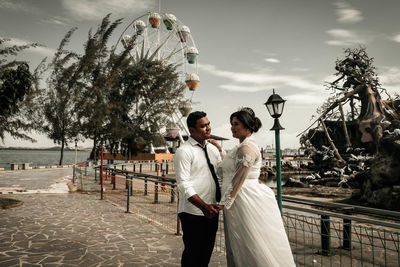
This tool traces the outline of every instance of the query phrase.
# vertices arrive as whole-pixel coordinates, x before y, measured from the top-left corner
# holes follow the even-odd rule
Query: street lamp
[[[284,106],[286,100],[282,99],[278,94],[275,94],[275,90],[273,88],[273,94],[270,96],[265,104],[270,114],[274,119],[274,126],[269,130],[275,131],[276,151],[276,161],[277,181],[277,185],[278,205],[282,215],[282,198],[281,169],[280,140],[279,131],[284,129],[280,124],[278,119],[282,114]]]

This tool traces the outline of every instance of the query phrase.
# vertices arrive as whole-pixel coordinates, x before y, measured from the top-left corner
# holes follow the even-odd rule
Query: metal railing
[[[399,266],[400,262],[400,254],[399,247],[400,243],[399,224],[391,222],[381,221],[363,217],[349,215],[326,211],[307,208],[297,206],[283,205],[285,210],[283,218],[284,222],[297,265],[310,266]],[[296,213],[287,211],[295,209]]]
[[[103,186],[105,190],[104,195],[105,199],[125,208],[125,211],[137,214],[149,220],[159,224],[171,231],[174,231],[180,235],[180,228],[178,223],[177,210],[178,194],[176,188],[175,179],[168,178],[168,173],[171,168],[168,162],[161,163],[151,162],[136,162],[138,163],[117,165],[103,167],[104,175],[104,181]],[[96,174],[97,178],[100,175]]]
[[[400,226],[398,222],[400,218],[400,213],[336,203],[284,196],[284,212],[282,217],[297,266],[400,266]],[[135,213],[175,233],[180,235],[180,225],[177,215],[178,195],[174,177],[169,173],[174,170],[172,164],[168,163],[161,164],[153,162],[137,162],[128,164],[116,165],[109,165],[104,167],[104,198],[114,203],[122,208],[127,212]],[[100,190],[100,176],[97,167],[90,170],[82,168],[76,171],[77,177],[81,176],[86,178],[75,180],[76,185],[82,184],[83,188],[90,188],[89,181],[95,181],[95,185]],[[217,234],[215,251],[225,253],[223,218],[222,213],[220,219],[220,226]],[[390,220],[383,220],[383,218],[390,218]],[[353,214],[362,214],[357,216]]]

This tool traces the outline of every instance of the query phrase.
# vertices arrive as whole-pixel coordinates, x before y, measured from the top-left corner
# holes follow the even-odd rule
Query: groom
[[[174,163],[177,183],[179,191],[179,200],[178,215],[182,224],[184,248],[181,261],[182,267],[191,266],[208,266],[214,246],[216,233],[218,228],[218,208],[214,205],[220,200],[221,194],[217,178],[215,174],[214,166],[221,158],[218,149],[212,145],[207,145],[207,141],[210,137],[211,131],[210,123],[204,112],[197,111],[190,114],[187,119],[187,123],[190,133],[189,140],[179,147],[174,156]]]

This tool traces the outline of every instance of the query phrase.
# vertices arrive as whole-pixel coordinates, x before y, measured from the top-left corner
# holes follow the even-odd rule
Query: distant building
[[[304,151],[305,150],[301,149],[286,148],[281,150],[281,160],[282,164],[286,163],[287,162],[291,164],[293,166],[300,167],[300,165],[305,163],[306,165],[311,160],[309,159],[304,157]],[[264,148],[262,148],[261,152],[263,156],[263,160],[264,164],[263,165],[271,166],[272,167],[276,165],[276,148],[268,145]]]

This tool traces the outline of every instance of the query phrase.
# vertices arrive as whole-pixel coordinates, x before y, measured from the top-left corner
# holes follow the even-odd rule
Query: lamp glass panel
[[[278,108],[278,104],[279,103],[275,102],[273,104],[273,115],[278,115],[278,110],[279,112]]]
[[[266,106],[268,110],[268,112],[269,112],[272,117],[274,113],[274,105],[271,103],[267,103]]]
[[[276,113],[277,115],[281,115],[283,111],[284,103],[285,102],[280,102],[276,103]]]

